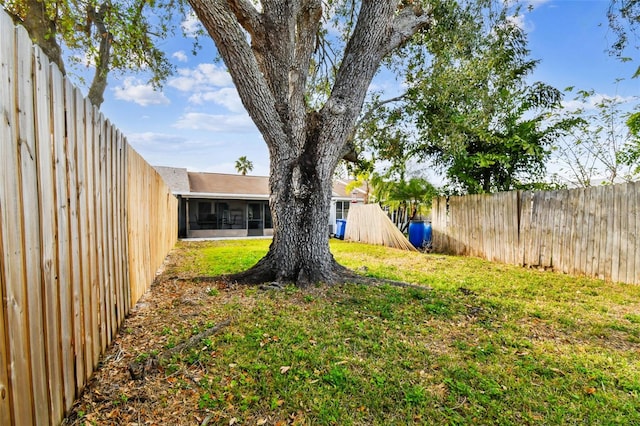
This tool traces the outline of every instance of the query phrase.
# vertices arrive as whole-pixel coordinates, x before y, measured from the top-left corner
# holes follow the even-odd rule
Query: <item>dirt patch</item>
[[[154,364],[147,362],[166,352],[171,348],[171,337],[181,330],[199,327],[206,330],[208,324],[225,320],[217,311],[218,299],[211,297],[212,292],[227,292],[229,296],[238,291],[222,285],[218,289],[215,283],[195,283],[189,280],[172,277],[164,279],[160,277],[149,292],[145,294],[124,322],[120,332],[101,360],[99,367],[74,405],[72,411],[62,424],[67,425],[99,424],[104,425],[185,425],[202,424],[214,419],[207,420],[207,413],[198,408],[198,394],[195,390],[200,375],[197,364],[188,370],[167,371],[165,363]],[[131,365],[141,365],[147,370],[140,374],[132,374]]]

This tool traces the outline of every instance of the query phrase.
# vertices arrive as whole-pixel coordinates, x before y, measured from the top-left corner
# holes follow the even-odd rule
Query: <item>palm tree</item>
[[[253,162],[249,160],[248,160],[246,156],[242,156],[235,162],[235,166],[236,170],[244,176],[245,175],[249,172],[253,170]]]
[[[438,190],[429,182],[425,178],[415,177],[408,180],[401,179],[397,180],[387,180],[382,176],[374,174],[371,179],[371,183],[373,187],[373,197],[382,204],[389,206],[390,210],[395,212],[394,216],[394,221],[400,230],[405,232],[411,220],[415,218],[418,213],[424,214],[429,211],[433,198],[439,195]]]

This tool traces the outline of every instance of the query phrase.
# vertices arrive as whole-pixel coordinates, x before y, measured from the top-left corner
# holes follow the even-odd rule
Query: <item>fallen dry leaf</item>
[[[282,374],[286,374],[291,368],[291,366],[281,366],[280,369],[280,373]]]

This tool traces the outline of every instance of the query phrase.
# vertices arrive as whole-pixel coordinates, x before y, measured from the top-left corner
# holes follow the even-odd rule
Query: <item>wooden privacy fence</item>
[[[148,287],[166,254],[175,243],[177,234],[177,202],[155,171],[127,144],[125,139],[60,73],[31,41],[23,29],[14,27],[7,15],[0,11],[0,388],[0,425],[35,425],[58,424],[96,367],[100,356],[113,339],[126,314]]]
[[[640,214],[640,182],[617,185],[544,192],[517,191],[490,195],[469,195],[435,199],[432,221],[434,250],[440,252],[481,257],[489,260],[525,266],[548,268],[571,274],[580,274],[618,282],[640,284]]]

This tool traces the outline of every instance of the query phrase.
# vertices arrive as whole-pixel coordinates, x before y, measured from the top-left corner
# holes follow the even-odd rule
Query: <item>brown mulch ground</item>
[[[149,354],[156,354],[161,357],[169,352],[167,348],[168,338],[167,327],[178,330],[184,327],[191,328],[213,323],[225,325],[229,319],[222,317],[218,308],[221,299],[210,297],[211,286],[218,287],[217,283],[203,283],[188,279],[160,276],[148,293],[144,295],[123,323],[121,330],[105,353],[99,367],[74,405],[72,411],[64,421],[63,425],[201,425],[218,422],[210,414],[198,408],[198,394],[195,390],[200,376],[198,365],[194,365],[185,370],[170,372],[163,370],[162,363],[150,362],[154,357]],[[223,298],[239,293],[241,289],[228,289],[221,282],[218,289]]]

